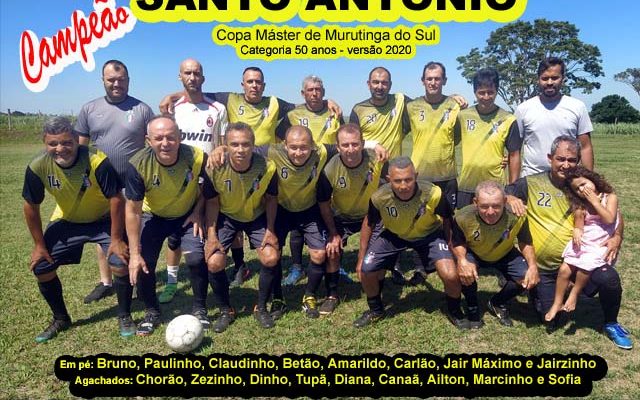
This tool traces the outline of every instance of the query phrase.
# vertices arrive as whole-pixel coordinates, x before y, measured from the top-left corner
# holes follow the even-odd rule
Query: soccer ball
[[[202,341],[204,334],[203,328],[199,320],[195,316],[188,314],[184,314],[175,318],[167,325],[165,337],[168,345],[173,351],[180,353],[187,353],[197,348]]]

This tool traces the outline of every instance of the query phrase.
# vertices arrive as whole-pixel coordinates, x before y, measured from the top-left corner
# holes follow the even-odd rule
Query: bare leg
[[[564,298],[565,293],[569,284],[570,278],[572,272],[571,268],[567,263],[563,263],[560,268],[558,274],[556,284],[555,295],[553,304],[545,316],[545,321],[549,322],[553,320],[558,312],[561,310]]]
[[[565,303],[564,302],[563,310],[569,312],[575,310],[577,302],[578,297],[583,288],[585,287],[588,282],[590,278],[590,272],[577,268],[576,279],[573,287]]]

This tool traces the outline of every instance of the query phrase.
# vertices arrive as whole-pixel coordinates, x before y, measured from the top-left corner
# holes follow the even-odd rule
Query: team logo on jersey
[[[134,117],[134,113],[133,110],[128,110],[126,114],[126,119],[128,123],[130,123],[132,122]]]
[[[327,118],[325,124],[324,128],[327,129],[329,129],[331,127],[332,119],[333,117],[331,116]]]
[[[445,122],[449,120],[451,109],[447,109],[443,114],[442,118],[442,122]]]
[[[418,210],[416,215],[416,219],[417,219],[422,216],[426,213],[426,206],[423,202],[423,204],[421,204]]]
[[[312,168],[310,175],[311,180],[312,179],[316,177],[317,173],[317,165],[314,165]]]
[[[269,110],[268,108],[264,108],[262,111],[263,117],[265,118],[269,116]]]
[[[510,229],[506,229],[502,234],[500,240],[500,242],[507,240],[510,234]]]
[[[85,189],[90,187],[91,185],[91,183],[89,177],[85,174],[84,176],[83,174],[82,181],[83,179],[82,185]]]
[[[206,123],[208,127],[212,127],[214,123],[213,118],[209,115],[206,121]]]
[[[390,115],[392,119],[393,118],[396,116],[397,112],[396,107],[394,107],[391,111]]]
[[[367,183],[371,183],[373,180],[373,170],[371,169],[369,169],[366,176],[366,181]]]
[[[193,172],[190,170],[188,170],[186,174],[186,180],[187,182],[191,182],[193,179]]]
[[[152,178],[152,186],[160,187],[160,181],[159,176],[158,174],[154,174]]]
[[[259,190],[260,186],[260,180],[261,179],[257,178],[253,181],[252,188],[252,189],[255,193],[255,191]]]
[[[494,122],[492,126],[492,132],[490,133],[494,134],[498,132],[498,129],[500,125],[500,122]]]

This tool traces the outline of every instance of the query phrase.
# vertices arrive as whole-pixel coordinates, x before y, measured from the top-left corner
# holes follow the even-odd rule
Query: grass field
[[[522,296],[511,308],[515,326],[509,329],[501,326],[489,314],[485,314],[486,327],[478,331],[460,332],[450,325],[439,311],[442,300],[442,285],[435,275],[429,277],[429,288],[400,288],[387,282],[384,298],[393,316],[365,330],[355,330],[351,323],[367,306],[358,284],[342,287],[342,304],[333,315],[310,321],[298,309],[304,286],[300,284],[286,293],[291,309],[273,330],[261,330],[249,313],[257,295],[257,278],[252,278],[244,287],[231,290],[231,297],[238,311],[238,319],[224,334],[210,334],[199,351],[203,355],[214,353],[315,353],[321,355],[375,353],[432,353],[438,355],[449,353],[501,352],[528,355],[544,353],[588,353],[603,356],[607,361],[609,370],[605,379],[594,383],[592,398],[640,399],[640,357],[638,335],[640,331],[640,276],[637,272],[640,261],[640,208],[637,202],[640,185],[636,169],[640,162],[640,135],[618,136],[595,134],[594,141],[597,169],[605,175],[617,190],[625,220],[625,240],[618,265],[624,288],[622,307],[619,320],[633,333],[636,349],[629,351],[618,350],[600,331],[602,314],[597,300],[581,298],[574,321],[565,328],[549,335],[537,322]],[[33,339],[49,322],[50,312],[39,292],[34,278],[27,268],[32,242],[23,220],[21,190],[25,165],[41,147],[32,141],[20,140],[18,145],[3,134],[0,149],[1,176],[0,195],[0,213],[1,235],[0,268],[2,321],[0,325],[0,398],[69,398],[67,384],[56,379],[53,373],[54,360],[62,354],[84,356],[103,352],[122,355],[153,353],[168,354],[164,339],[164,327],[148,338],[119,339],[115,317],[116,301],[115,296],[88,306],[81,300],[95,285],[97,273],[93,246],[87,246],[82,264],[59,268],[68,308],[75,325],[47,344],[37,345]],[[190,310],[190,290],[185,271],[181,271],[180,289],[174,302],[163,307],[164,321]],[[497,289],[496,278],[485,274],[480,277],[480,298],[483,305]],[[345,265],[352,269],[355,264],[356,238],[351,238],[347,252]],[[143,316],[142,305],[134,301],[134,319],[138,320]],[[48,200],[43,207],[43,218],[48,218],[53,204]],[[248,251],[248,258],[255,264],[254,254]],[[160,263],[158,273],[164,274],[164,265]]]

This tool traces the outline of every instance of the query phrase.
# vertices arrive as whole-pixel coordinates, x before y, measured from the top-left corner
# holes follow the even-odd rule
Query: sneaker
[[[42,343],[46,342],[55,337],[58,333],[67,329],[71,326],[71,319],[58,319],[54,318],[48,327],[35,338],[36,343]]]
[[[426,276],[424,272],[418,271],[416,270],[413,275],[408,281],[409,285],[414,286],[418,286],[422,284],[425,284],[426,280]]]
[[[200,322],[204,330],[208,330],[210,327],[211,323],[206,309],[202,308],[203,309],[196,309],[192,311],[192,315],[196,317]]]
[[[92,302],[98,301],[106,297],[114,295],[114,290],[112,286],[106,286],[100,282],[96,286],[84,299],[84,304],[88,304]]]
[[[367,310],[357,319],[353,323],[354,327],[359,328],[363,328],[384,318],[385,318],[386,314],[385,312],[376,312],[371,310]]]
[[[405,278],[402,272],[396,267],[395,267],[391,270],[392,276],[392,281],[395,285],[404,286],[406,282]]]
[[[224,332],[235,319],[235,309],[231,308],[221,310],[221,314],[217,319],[214,325],[214,330],[216,333],[220,333]]]
[[[168,303],[172,301],[176,293],[177,289],[177,283],[167,283],[164,288],[163,292],[159,295],[158,299],[161,304],[163,304]]]
[[[253,312],[254,317],[258,322],[262,328],[267,329],[273,328],[276,325],[271,315],[266,308],[260,308],[256,305]]]
[[[468,319],[464,317],[464,314],[460,310],[455,314],[451,313],[447,306],[443,307],[443,312],[447,318],[454,326],[460,330],[465,330],[470,329],[470,324]]]
[[[609,323],[604,326],[604,331],[608,338],[612,340],[617,347],[624,349],[629,350],[633,348],[633,344],[628,331],[618,323]]]
[[[148,312],[145,312],[145,316],[143,320],[137,325],[136,335],[141,336],[146,336],[151,335],[160,323],[160,315]]]
[[[329,296],[323,302],[319,308],[319,313],[322,315],[327,315],[333,313],[339,303],[339,297]]]
[[[513,326],[513,323],[509,316],[508,310],[505,305],[498,306],[494,306],[490,299],[487,306],[490,313],[497,317],[501,325],[509,327]]]
[[[293,264],[290,269],[289,273],[283,282],[284,287],[285,286],[293,286],[305,277],[305,273],[303,270],[302,266],[300,265]]]
[[[341,267],[339,270],[339,281],[345,284],[351,284],[355,282],[353,280],[346,271]]]
[[[481,329],[484,325],[484,321],[483,321],[479,311],[478,307],[472,307],[474,308],[469,308],[469,309],[467,313],[467,319],[469,323],[469,328],[472,329]]]
[[[124,338],[132,336],[136,334],[136,326],[130,315],[125,315],[127,316],[122,316],[118,317],[119,332],[120,336]]]
[[[234,270],[234,279],[230,283],[229,287],[231,288],[243,286],[241,285],[250,278],[252,273],[250,269],[245,265],[247,264],[243,264],[238,268]]]
[[[281,299],[273,299],[271,303],[270,315],[274,321],[279,319],[288,311],[288,307],[285,302]]]
[[[307,317],[314,319],[319,317],[319,312],[317,306],[317,302],[315,297],[311,295],[304,295],[302,305],[302,310]]]

